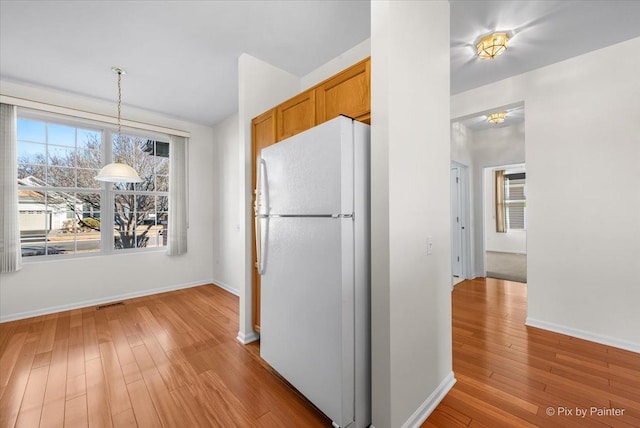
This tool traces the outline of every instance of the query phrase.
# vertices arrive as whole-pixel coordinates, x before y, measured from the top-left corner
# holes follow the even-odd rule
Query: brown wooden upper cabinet
[[[366,123],[370,123],[370,60],[367,59],[347,69],[319,85],[315,90],[316,110],[316,125],[320,124],[326,121],[334,118],[341,114]]]
[[[279,141],[301,132],[305,130],[309,129],[315,125],[315,92],[312,90],[308,90],[292,98],[276,107],[277,139]]]

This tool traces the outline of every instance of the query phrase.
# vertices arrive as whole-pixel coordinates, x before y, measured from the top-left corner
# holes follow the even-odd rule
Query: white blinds
[[[18,218],[18,195],[17,172],[17,127],[16,106],[0,103],[0,228],[0,272],[15,272],[21,268],[21,255],[20,236]]]
[[[168,255],[174,256],[183,254],[187,252],[188,205],[188,166],[187,147],[188,141],[186,138],[172,135],[170,138],[169,151],[170,166],[169,177],[169,198]]]

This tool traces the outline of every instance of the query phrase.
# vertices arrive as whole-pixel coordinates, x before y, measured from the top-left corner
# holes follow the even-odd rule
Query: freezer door
[[[264,162],[263,169],[263,187],[258,192],[268,192],[268,204],[261,214],[292,215],[350,214],[353,210],[354,138],[353,120],[345,117],[339,117],[262,150],[261,157]]]
[[[270,218],[268,224],[268,239],[265,252],[265,267],[261,281],[261,332],[260,355],[277,371],[339,426],[345,427],[354,421],[354,298],[353,219],[309,218]]]

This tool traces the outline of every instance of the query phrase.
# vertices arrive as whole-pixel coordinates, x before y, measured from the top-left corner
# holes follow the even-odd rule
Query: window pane
[[[18,179],[24,181],[23,185],[29,185],[40,186],[45,184],[46,176],[46,167],[43,165],[38,165],[22,164],[18,163]]]
[[[76,164],[76,150],[73,148],[58,146],[48,145],[48,164],[51,165],[74,167]]]
[[[116,194],[114,198],[114,228],[115,232],[114,245],[115,249],[160,247],[166,245],[166,212],[157,209],[167,205],[167,197],[157,197],[149,195],[134,195]],[[164,216],[164,224],[160,217]]]
[[[51,225],[47,233],[47,254],[72,254],[76,252],[76,242],[77,224],[74,214],[74,209],[77,204],[77,200],[70,195],[66,194],[58,194],[53,197],[48,198],[48,210],[51,214]],[[48,192],[49,196],[53,196],[53,192]]]
[[[73,127],[61,125],[53,124],[48,124],[47,129],[47,138],[49,144],[61,145],[69,147],[75,147],[76,136],[75,134],[76,129]]]
[[[78,202],[75,208],[75,222],[77,230],[76,235],[76,251],[79,253],[96,252],[100,251],[100,241],[101,237],[100,224],[100,194],[96,193],[79,193],[75,194]]]
[[[168,191],[168,180],[163,180],[160,184],[157,180],[156,175],[168,175],[169,171],[169,143],[128,136],[124,136],[119,140],[114,136],[113,146],[114,154],[114,158],[119,158],[125,163],[133,167],[144,181],[125,188],[141,191]]]
[[[34,143],[26,142],[21,140],[17,142],[18,162],[24,163],[37,164],[46,164],[46,145],[39,143]]]
[[[87,168],[100,169],[102,166],[102,152],[98,149],[82,148],[77,151],[77,166],[80,168]]]
[[[19,224],[21,237],[22,255],[26,257],[35,256],[68,254],[99,251],[100,247],[99,214],[100,204],[100,195],[95,193],[78,193],[74,194],[48,191],[40,192],[29,190],[20,190],[19,195]],[[88,219],[97,215],[97,219],[93,223]],[[92,227],[88,227],[86,223],[91,223]]]
[[[22,251],[22,256],[26,257],[46,254],[46,235],[51,223],[51,217],[47,211],[46,202],[46,193],[21,189],[19,187],[18,196],[19,213],[18,217]]]
[[[167,192],[168,191],[169,183],[169,179],[168,175],[159,175],[156,177],[157,189],[159,191]]]
[[[138,225],[143,222],[136,208],[137,199],[141,197],[133,195],[115,194],[114,199],[114,249],[138,248]]]
[[[51,166],[47,168],[47,184],[57,187],[76,187],[76,170],[73,168]]]
[[[100,188],[100,182],[95,180],[95,176],[99,173],[99,169],[77,169],[77,188]]]
[[[34,142],[45,143],[46,134],[45,131],[45,124],[42,122],[23,119],[17,119],[17,125],[18,139],[20,140]]]
[[[510,229],[523,230],[525,227],[525,203],[521,202],[507,202],[506,211],[507,209],[507,214],[508,228]]]
[[[102,134],[100,131],[95,130],[77,129],[77,145],[78,149],[88,149],[99,150],[101,146]]]

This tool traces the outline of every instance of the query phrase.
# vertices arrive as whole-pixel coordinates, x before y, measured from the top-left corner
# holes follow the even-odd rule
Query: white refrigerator
[[[333,421],[335,427],[364,428],[371,424],[370,327],[369,150],[370,134],[368,125],[341,116],[262,150],[258,163],[255,213],[258,268],[261,278],[261,357]]]

